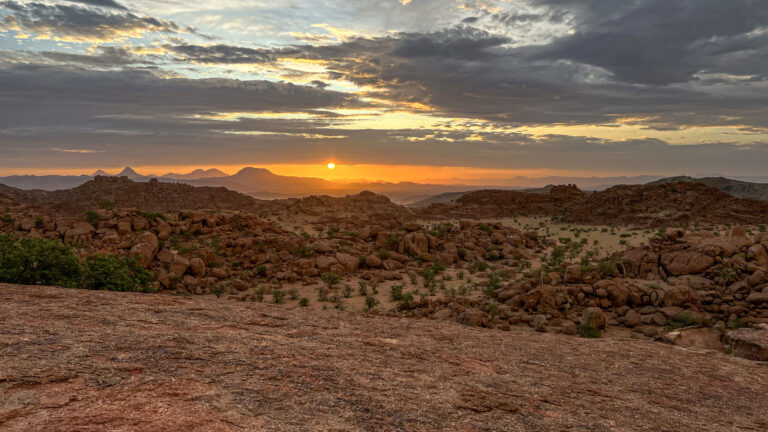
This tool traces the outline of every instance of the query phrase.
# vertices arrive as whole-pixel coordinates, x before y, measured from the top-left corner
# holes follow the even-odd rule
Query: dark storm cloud
[[[188,61],[213,64],[239,64],[262,63],[270,62],[276,60],[279,55],[288,55],[298,51],[292,50],[256,49],[222,44],[203,46],[199,45],[181,44],[183,45],[169,46],[165,47],[177,56],[178,61]]]
[[[32,132],[36,129],[61,128],[76,130],[126,129],[115,123],[104,124],[110,118],[129,123],[132,130],[173,134],[200,120],[192,116],[220,112],[243,112],[264,111],[287,112],[346,106],[354,107],[363,106],[350,95],[306,86],[262,81],[243,81],[224,79],[191,79],[158,77],[154,72],[140,70],[98,71],[61,66],[21,65],[0,65],[0,130]],[[153,129],[152,124],[154,118],[169,120],[164,131]],[[147,123],[146,129],[140,126],[141,121]]]
[[[165,33],[194,32],[192,28],[180,26],[173,22],[146,16],[138,16],[125,11],[113,12],[71,5],[51,5],[40,3],[21,3],[13,1],[1,1],[0,9],[5,9],[10,12],[0,22],[0,29],[17,29],[27,32],[40,35],[54,35],[61,38],[68,38],[78,40],[108,40],[117,38],[138,36],[146,32],[161,32]]]
[[[722,57],[732,53],[743,51],[745,42],[756,58],[764,58],[768,53],[763,37],[750,38],[747,34],[768,24],[768,2],[760,0],[681,0],[677,1],[659,0],[642,0],[615,2],[588,0],[567,1],[559,0],[536,0],[539,4],[573,11],[576,26],[574,34],[559,39],[550,45],[542,48],[541,57],[553,59],[568,59],[604,68],[610,71],[620,80],[633,83],[660,85],[691,80],[696,73],[719,64],[718,70],[729,71],[728,63]],[[765,74],[764,63],[750,67],[742,63],[736,67],[743,72]]]

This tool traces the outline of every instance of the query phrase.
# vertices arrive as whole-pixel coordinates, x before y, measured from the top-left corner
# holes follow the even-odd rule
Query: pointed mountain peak
[[[102,176],[110,176],[110,174],[100,169],[99,169],[91,175],[91,177]]]
[[[117,176],[125,176],[130,178],[133,177],[142,177],[137,172],[127,165]]]

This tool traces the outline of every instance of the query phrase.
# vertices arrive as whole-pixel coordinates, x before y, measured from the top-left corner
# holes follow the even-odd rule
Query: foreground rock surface
[[[647,430],[766,430],[768,426],[768,370],[761,364],[720,354],[696,352],[664,344],[631,340],[590,340],[518,330],[503,332],[471,328],[454,323],[303,310],[253,303],[214,301],[206,298],[132,294],[0,285],[0,430],[388,430],[598,430],[602,431]]]

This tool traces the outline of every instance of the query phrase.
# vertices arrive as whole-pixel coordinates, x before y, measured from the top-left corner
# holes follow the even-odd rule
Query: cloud
[[[61,41],[99,43],[140,37],[146,33],[157,32],[170,34],[184,32],[195,32],[193,28],[180,26],[173,22],[145,16],[139,16],[125,11],[113,12],[77,6],[61,5],[51,5],[40,3],[21,3],[14,1],[1,1],[0,9],[5,9],[8,13],[0,22],[0,30],[11,30],[24,35],[30,34],[39,39],[51,39]]]
[[[123,10],[127,10],[127,8],[119,3],[113,0],[68,0],[75,3],[80,3],[88,5],[109,8]]]
[[[539,56],[552,59],[567,59],[604,68],[614,74],[617,79],[632,83],[659,85],[692,80],[695,74],[717,63],[723,68],[722,56],[742,50],[737,41],[743,41],[747,34],[768,25],[768,3],[754,0],[682,0],[678,1],[654,0],[619,2],[606,2],[591,0],[564,1],[560,0],[537,0],[538,4],[570,11],[574,15],[575,30],[572,35],[561,38],[549,46],[543,47]],[[760,37],[752,48],[763,58],[768,53],[764,38]],[[754,73],[765,73],[758,65],[749,69]]]
[[[263,63],[275,61],[279,55],[289,54],[295,52],[295,50],[256,49],[222,44],[202,46],[198,45],[183,44],[174,46],[167,45],[166,49],[176,55],[178,61],[185,62],[191,62],[215,64],[244,64]]]

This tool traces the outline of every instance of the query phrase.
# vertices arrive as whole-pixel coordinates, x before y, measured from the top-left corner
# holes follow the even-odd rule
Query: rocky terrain
[[[0,209],[0,231],[21,238],[46,239],[72,246],[81,260],[102,255],[134,258],[153,275],[152,290],[187,295],[206,295],[241,301],[301,304],[309,309],[347,309],[374,314],[453,321],[471,326],[510,330],[518,325],[541,332],[588,336],[608,335],[646,339],[664,338],[671,343],[694,345],[740,354],[734,330],[768,324],[768,236],[763,225],[715,226],[661,229],[643,244],[600,255],[598,240],[592,244],[538,227],[523,231],[500,222],[447,218],[447,213],[428,219],[434,205],[424,213],[392,203],[388,198],[369,192],[340,198],[320,197],[262,202],[233,192],[153,182],[138,183],[122,178],[101,177],[78,188],[54,193],[10,191],[11,197]],[[701,185],[683,183],[648,187],[622,187],[588,196],[572,186],[558,186],[543,194],[486,190],[463,197],[453,209],[460,215],[489,211],[551,212],[569,208],[560,218],[592,216],[614,220],[631,215],[634,225],[641,222],[646,202],[657,203],[667,214],[654,220],[672,222],[705,216],[737,222],[742,214],[732,210],[756,205],[755,201],[735,199]],[[696,203],[697,198],[730,206],[710,208]],[[752,360],[768,360],[759,342]],[[575,203],[599,204],[603,207],[575,207]],[[766,219],[764,213],[751,215],[753,222]],[[23,193],[48,197],[34,200]],[[682,337],[665,337],[675,330]],[[178,210],[149,211],[145,208]],[[24,198],[34,204],[24,207]]]
[[[547,194],[499,190],[485,190],[473,192],[460,197],[454,203],[432,204],[423,211],[426,215],[457,217],[504,217],[526,215],[543,215],[552,216],[567,222],[594,224],[622,224],[640,227],[655,227],[688,225],[737,223],[742,224],[764,224],[768,218],[768,203],[760,200],[737,198],[720,190],[700,183],[682,182],[674,182],[655,185],[620,185],[601,191],[587,194],[572,185],[552,187]]]
[[[17,203],[42,207],[57,215],[80,215],[86,210],[98,208],[107,202],[110,207],[129,208],[138,208],[147,212],[163,212],[171,210],[218,209],[225,210],[243,210],[256,211],[266,206],[263,201],[220,187],[198,187],[177,183],[164,183],[156,181],[135,182],[125,177],[114,177],[99,176],[75,188],[54,191],[28,190],[13,188],[0,184],[0,193]]]
[[[707,177],[697,178],[684,176],[663,178],[650,183],[650,185],[679,182],[692,182],[699,183],[722,190],[735,197],[755,199],[764,201],[768,201],[768,184],[736,180],[723,177]]]
[[[659,431],[743,431],[768,429],[768,397],[764,390],[768,380],[768,370],[760,364],[707,351],[685,349],[665,344],[627,339],[584,339],[519,330],[508,332],[490,331],[447,322],[411,320],[327,311],[309,311],[294,307],[162,295],[100,292],[42,287],[0,285],[0,430],[160,430],[384,430],[540,431],[545,430]]]

